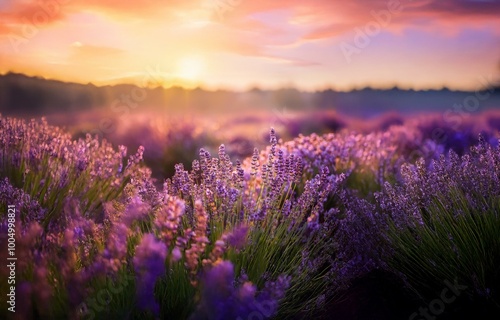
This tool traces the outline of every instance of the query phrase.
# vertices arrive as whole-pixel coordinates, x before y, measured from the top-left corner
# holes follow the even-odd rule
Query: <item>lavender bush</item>
[[[500,229],[500,209],[498,205],[500,185],[500,148],[491,146],[480,136],[479,143],[471,148],[470,152],[460,157],[452,149],[426,168],[421,160],[414,165],[403,166],[404,183],[395,187],[386,184],[385,195],[379,197],[381,205],[391,218],[391,229],[388,234],[395,253],[389,261],[392,269],[402,274],[411,287],[423,296],[433,294],[442,286],[443,279],[454,279],[470,288],[464,293],[474,300],[486,300],[500,309],[500,273],[498,267],[500,260],[500,239],[497,234]]]

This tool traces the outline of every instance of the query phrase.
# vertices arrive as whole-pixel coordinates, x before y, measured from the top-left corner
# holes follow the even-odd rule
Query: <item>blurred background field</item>
[[[145,147],[145,160],[159,183],[173,174],[175,163],[183,163],[188,169],[202,147],[214,153],[220,144],[225,144],[228,154],[234,158],[242,160],[251,155],[255,147],[261,149],[267,145],[269,128],[275,128],[279,138],[286,142],[300,135],[319,134],[341,131],[363,133],[383,131],[394,125],[419,129],[425,138],[439,140],[442,136],[433,136],[435,128],[445,132],[445,145],[461,152],[477,141],[478,134],[482,132],[495,136],[500,127],[500,92],[493,82],[475,91],[429,90],[414,91],[395,88],[387,90],[369,88],[345,92],[331,90],[311,92],[303,92],[293,88],[286,88],[277,90],[215,91],[177,87],[167,88],[144,88],[134,85],[96,86],[62,82],[10,73],[0,77],[0,114],[28,119],[45,117],[49,124],[60,126],[67,130],[76,138],[83,137],[88,133],[107,140],[116,145],[124,145],[134,151],[141,145]]]

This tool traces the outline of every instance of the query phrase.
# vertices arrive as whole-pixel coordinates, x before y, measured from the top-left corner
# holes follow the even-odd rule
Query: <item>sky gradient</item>
[[[293,86],[306,90],[331,88],[343,90],[368,86],[383,88],[395,86],[418,89],[448,87],[455,89],[475,89],[483,85],[481,79],[496,77],[500,72],[500,0],[415,0],[411,1],[383,0],[364,1],[316,0],[309,1],[289,0],[258,1],[238,0],[149,0],[133,2],[114,0],[66,0],[24,1],[0,0],[0,73],[11,71],[67,81],[100,84],[131,82],[141,85],[180,85],[191,87],[200,85],[207,88],[247,89],[254,86],[265,88]]]

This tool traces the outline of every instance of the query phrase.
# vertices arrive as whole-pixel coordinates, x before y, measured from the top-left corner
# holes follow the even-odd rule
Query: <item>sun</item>
[[[176,75],[180,78],[186,80],[192,81],[199,80],[202,74],[204,65],[203,60],[198,57],[193,57],[185,57],[179,60],[177,67]]]

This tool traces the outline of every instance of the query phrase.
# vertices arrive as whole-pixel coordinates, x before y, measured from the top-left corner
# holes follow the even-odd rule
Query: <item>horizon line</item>
[[[188,91],[202,90],[208,92],[223,92],[246,93],[254,91],[272,92],[282,90],[295,90],[302,93],[315,93],[328,91],[332,91],[340,93],[346,93],[366,90],[383,91],[387,91],[396,90],[414,92],[439,91],[464,92],[472,92],[489,90],[500,87],[500,78],[498,78],[492,83],[492,86],[484,86],[480,88],[472,89],[467,89],[455,88],[444,85],[437,87],[431,87],[421,88],[409,87],[399,84],[376,86],[366,84],[353,86],[349,89],[340,89],[330,85],[321,86],[315,89],[306,89],[289,83],[276,87],[265,87],[254,84],[249,85],[244,89],[229,88],[221,86],[216,88],[211,88],[205,84],[198,83],[195,85],[188,86],[180,84],[173,84],[169,86],[165,86],[161,84],[154,86],[142,86],[136,83],[124,81],[122,82],[108,82],[110,83],[95,81],[82,82],[80,81],[69,81],[57,78],[53,78],[36,74],[32,75],[25,73],[11,70],[0,74],[0,78],[10,75],[23,76],[27,78],[39,79],[39,80],[60,82],[67,84],[87,85],[99,88],[122,86],[134,86],[147,89],[154,90],[159,88],[164,90],[175,89],[180,89]]]

